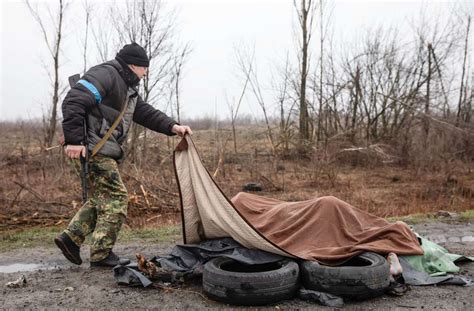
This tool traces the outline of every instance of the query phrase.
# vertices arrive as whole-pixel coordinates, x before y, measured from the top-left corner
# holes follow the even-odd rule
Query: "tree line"
[[[296,18],[295,33],[298,43],[294,60],[289,57],[279,67],[279,75],[270,88],[259,84],[256,69],[255,51],[238,51],[237,56],[241,70],[245,77],[243,90],[250,93],[261,108],[268,126],[267,135],[274,151],[285,154],[295,150],[301,155],[307,155],[316,150],[326,150],[331,143],[343,141],[344,146],[357,146],[366,148],[378,144],[389,144],[396,147],[399,158],[423,166],[441,160],[450,161],[457,158],[472,160],[474,155],[474,129],[472,119],[474,84],[474,74],[471,55],[472,37],[472,3],[467,2],[454,5],[441,16],[431,16],[419,14],[410,25],[408,34],[395,27],[379,26],[367,29],[365,35],[355,40],[342,42],[341,47],[335,47],[335,37],[331,30],[334,1],[326,0],[294,0],[293,5]]]
[[[335,36],[332,30],[334,0],[293,0],[293,13],[295,17],[294,34],[298,43],[292,56],[277,64],[278,74],[272,81],[261,82],[258,76],[255,48],[236,49],[236,59],[243,77],[241,90],[236,100],[227,102],[233,135],[234,151],[239,151],[235,128],[243,98],[247,97],[256,102],[261,109],[269,143],[274,154],[287,154],[293,152],[303,156],[328,147],[331,143],[344,141],[344,146],[370,147],[375,144],[386,143],[396,147],[400,156],[422,165],[435,157],[472,159],[474,152],[474,130],[472,118],[472,104],[474,89],[474,76],[471,53],[472,39],[472,4],[467,2],[455,5],[440,18],[421,14],[414,19],[408,35],[393,27],[378,26],[368,30],[361,38],[335,46]],[[145,48],[151,60],[150,73],[141,85],[144,100],[154,104],[161,100],[180,121],[182,106],[180,98],[182,71],[192,50],[191,45],[178,43],[176,29],[177,13],[159,1],[143,0],[130,0],[121,4],[113,3],[99,4],[86,0],[82,4],[84,20],[74,34],[80,38],[84,72],[87,68],[90,50],[94,49],[104,62],[124,43],[135,41]],[[59,73],[63,30],[73,12],[69,12],[71,2],[58,0],[53,13],[51,5],[49,16],[26,0],[26,4],[40,27],[53,64],[49,69],[53,91],[49,113],[45,116],[44,145],[52,146],[58,119],[57,105],[68,86],[61,85]],[[135,159],[140,155],[147,155],[147,131],[139,126],[133,126],[128,150]],[[47,28],[44,21],[51,16],[55,17],[52,28]]]

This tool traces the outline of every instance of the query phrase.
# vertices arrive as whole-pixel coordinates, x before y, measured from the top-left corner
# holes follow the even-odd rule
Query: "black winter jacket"
[[[128,105],[122,120],[108,140],[98,153],[121,161],[124,155],[122,145],[125,140],[132,121],[144,126],[150,129],[170,136],[175,134],[171,133],[172,126],[178,124],[164,113],[145,103],[139,95],[135,87],[127,85],[127,74],[130,74],[130,69],[123,66],[116,59],[93,67],[87,71],[81,79],[67,94],[62,104],[63,120],[62,124],[65,140],[65,144],[80,145],[85,143],[84,130],[84,121],[87,115],[88,136],[87,138],[88,150],[91,151],[104,135],[119,115],[124,104]]]

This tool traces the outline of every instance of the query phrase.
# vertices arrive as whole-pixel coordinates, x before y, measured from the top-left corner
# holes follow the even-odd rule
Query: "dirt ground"
[[[239,308],[215,302],[205,297],[199,284],[188,284],[178,289],[142,288],[135,288],[117,285],[110,269],[91,269],[87,260],[88,256],[87,246],[83,250],[82,257],[86,260],[82,266],[75,266],[67,262],[62,256],[59,250],[50,245],[44,247],[19,249],[0,254],[0,269],[13,264],[37,264],[43,268],[37,271],[0,273],[0,309],[66,309],[75,308],[114,309],[178,309]],[[412,287],[403,297],[385,296],[362,302],[346,302],[344,309],[351,310],[421,309],[428,310],[471,310],[474,305],[474,286],[468,287],[445,285],[441,286]],[[474,256],[474,223],[462,223],[437,221],[414,225],[416,232],[446,247],[451,252]],[[150,245],[145,240],[143,244],[117,244],[116,252],[132,259],[136,251],[150,257],[156,254],[166,255],[175,244],[181,242],[177,240],[160,244]],[[258,309],[331,309],[309,302],[295,299]],[[7,288],[5,284],[18,278],[23,273],[28,282],[26,287],[14,289]],[[474,278],[474,263],[461,264],[461,274]]]

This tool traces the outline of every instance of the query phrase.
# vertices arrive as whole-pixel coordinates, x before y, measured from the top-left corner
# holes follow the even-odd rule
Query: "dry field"
[[[303,200],[316,196],[331,195],[336,196],[363,210],[384,217],[436,212],[440,210],[460,212],[474,208],[474,163],[449,160],[430,170],[400,164],[394,151],[387,146],[380,145],[367,149],[352,149],[345,141],[333,142],[326,148],[314,148],[310,156],[302,158],[291,152],[276,157],[272,152],[264,129],[251,126],[237,128],[236,152],[231,130],[196,130],[193,139],[205,165],[225,194],[231,197],[240,191],[246,182],[259,182],[263,187],[262,195],[289,201]],[[18,125],[1,125],[0,156],[0,232],[38,226],[64,226],[73,213],[80,207],[81,195],[80,180],[60,148],[46,150],[40,145],[41,128],[26,124]],[[179,139],[149,132],[147,139],[146,155],[140,150],[138,160],[127,159],[121,167],[122,175],[130,193],[129,215],[126,226],[134,228],[179,222],[179,202],[172,161],[172,151]]]

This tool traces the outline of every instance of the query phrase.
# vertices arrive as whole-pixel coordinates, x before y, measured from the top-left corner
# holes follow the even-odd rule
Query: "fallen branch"
[[[10,205],[10,209],[13,208],[16,202],[18,197],[23,190],[23,188],[20,188],[16,195],[15,194],[15,198],[13,199],[11,204]]]
[[[63,146],[60,144],[59,145],[51,146],[53,147],[48,147],[44,148],[45,151],[49,151]]]
[[[270,179],[262,175],[260,176],[260,180],[264,183],[267,188],[273,188],[274,191],[280,191],[282,190],[281,187],[276,186]],[[268,187],[269,186],[271,187]]]
[[[156,185],[151,185],[150,188],[159,190],[168,194],[175,197],[179,197],[180,196],[176,193],[158,186]],[[123,172],[122,174],[128,177],[133,179],[142,185],[142,184],[146,183],[144,181],[128,173]]]
[[[33,204],[52,205],[62,206],[66,207],[70,207],[70,205],[64,203],[51,201],[44,201],[26,200],[18,200],[17,202],[31,203]],[[0,201],[4,200],[5,201],[10,202],[14,201],[14,199],[6,198],[0,198]]]
[[[399,157],[392,155],[386,153],[383,149],[380,144],[376,144],[366,147],[359,147],[345,148],[337,152],[337,154],[343,153],[346,152],[359,152],[368,154],[372,154],[381,158],[386,162],[388,161],[392,161],[399,158]]]
[[[17,181],[13,181],[13,183],[14,183],[22,188],[26,190],[32,194],[37,198],[42,201],[45,201],[45,199],[38,193],[32,189],[32,188],[22,184],[21,183]]]
[[[162,215],[158,215],[151,217],[145,220],[148,222],[149,222],[155,219],[162,217]]]
[[[146,203],[148,208],[150,208],[150,203],[147,196],[147,193],[144,188],[143,185],[140,185],[140,187],[144,196],[145,200]]]
[[[218,173],[221,169],[224,161],[223,160],[223,153],[220,153],[218,162],[217,167],[212,176],[215,179]]]

